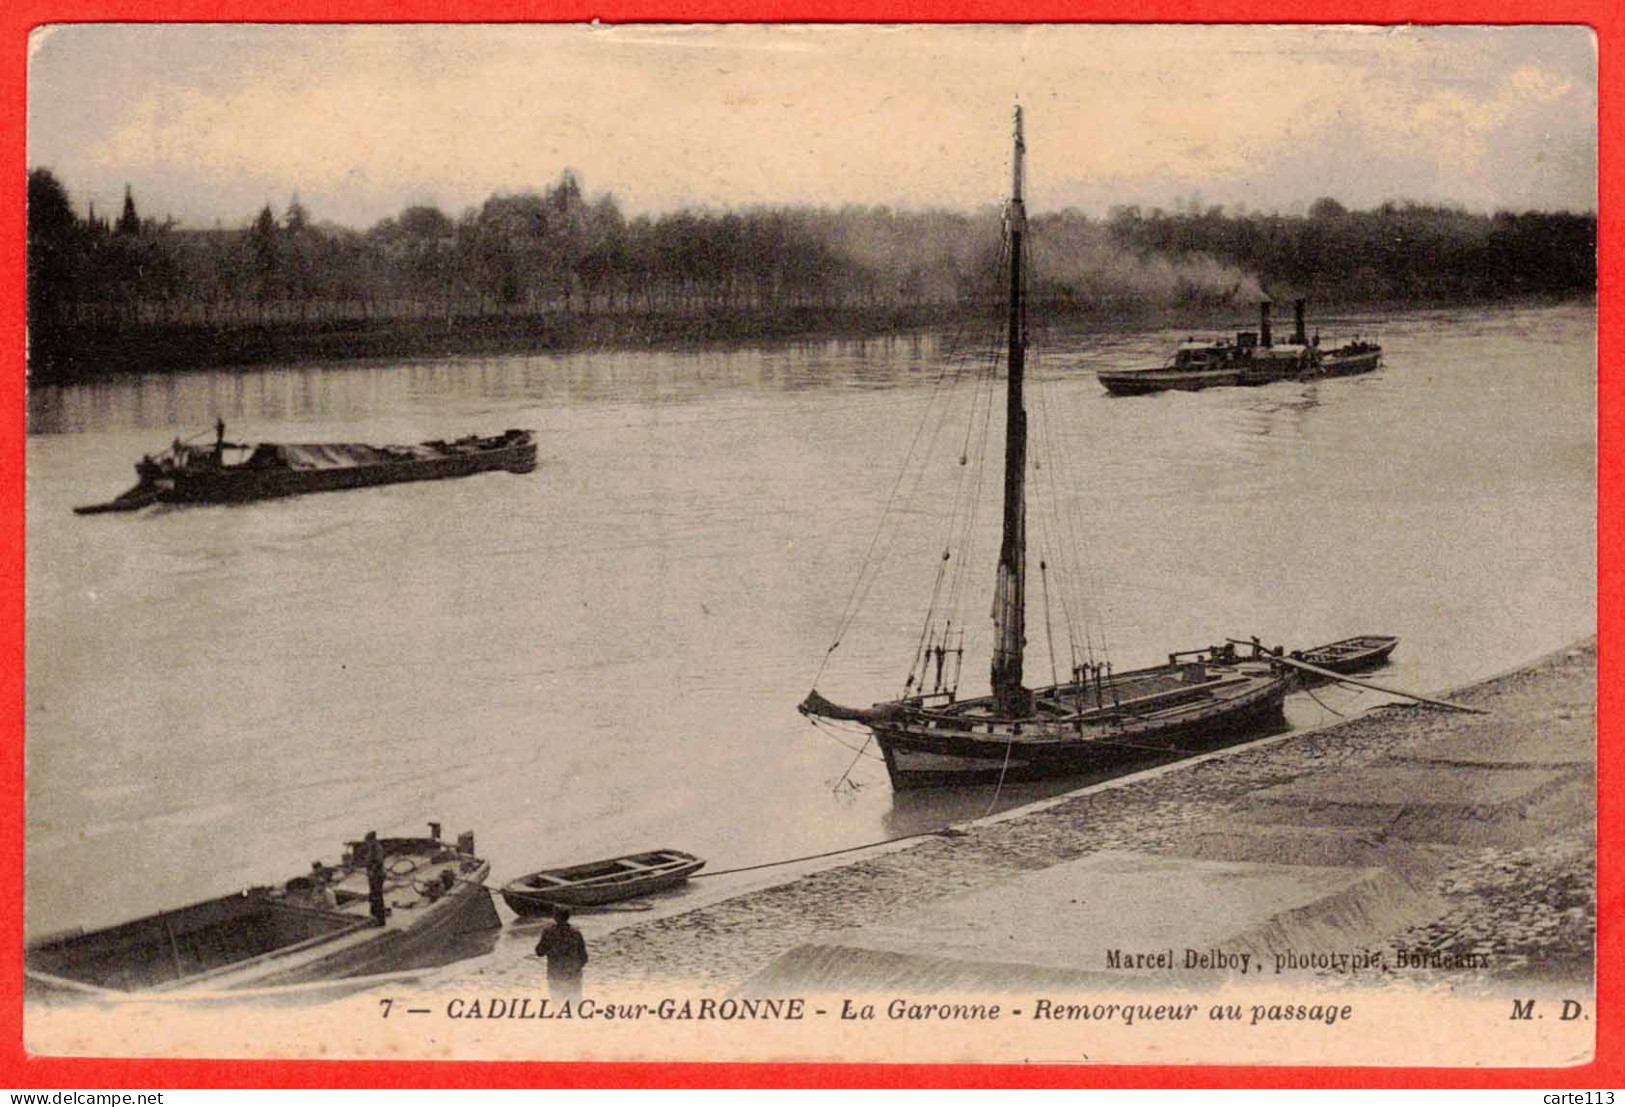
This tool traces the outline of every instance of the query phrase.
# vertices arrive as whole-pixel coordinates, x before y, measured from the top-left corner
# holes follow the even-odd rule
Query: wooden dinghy
[[[582,907],[612,903],[681,885],[705,864],[704,860],[686,852],[672,849],[662,849],[571,866],[539,871],[512,881],[502,888],[501,893],[508,906],[521,916],[546,915],[555,906]]]
[[[1376,667],[1384,663],[1397,646],[1398,638],[1393,636],[1357,636],[1291,654],[1294,658],[1335,673],[1352,673]]]
[[[321,895],[314,874],[296,876],[277,887],[256,887],[101,929],[42,938],[25,949],[25,982],[32,998],[140,998],[162,996],[260,995],[295,985],[311,985],[441,965],[485,951],[472,935],[494,932],[502,925],[484,885],[490,864],[473,855],[473,835],[462,834],[455,845],[441,841],[435,825],[430,837],[380,838],[386,873],[384,898],[389,911],[384,926],[377,926],[370,912],[367,875],[354,843],[338,866],[322,866],[323,882],[333,898]]]

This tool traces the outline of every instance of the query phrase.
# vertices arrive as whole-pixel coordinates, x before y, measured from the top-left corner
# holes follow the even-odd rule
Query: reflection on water
[[[141,374],[74,385],[35,387],[28,392],[28,433],[34,435],[147,429],[162,437],[181,428],[211,428],[216,418],[258,426],[286,422],[359,422],[409,406],[480,399],[496,404],[527,400],[551,406],[613,402],[649,404],[687,403],[739,390],[800,391],[819,388],[886,389],[906,385],[916,374],[933,371],[944,344],[937,336],[921,334],[898,338],[787,344],[766,350],[754,348],[655,354],[581,352],[530,357],[460,358],[413,362],[366,362],[180,374]]]
[[[27,930],[105,923],[266,880],[371,827],[387,832],[432,818],[476,831],[497,883],[544,867],[662,846],[691,850],[723,869],[818,852],[1006,809],[1081,783],[891,794],[882,765],[812,730],[795,710],[824,658],[864,553],[940,374],[947,340],[919,338],[698,352],[617,352],[141,377],[30,391],[28,401]],[[1108,397],[1087,367],[1157,362],[1183,333],[1061,337],[1031,365],[1045,437],[1072,464],[1046,474],[1089,523],[1075,538],[1089,569],[1091,634],[1120,670],[1237,634],[1302,647],[1365,632],[1402,637],[1384,682],[1425,693],[1504,669],[1594,628],[1594,313],[1585,307],[1418,314],[1382,322],[1385,368],[1366,378],[1124,398]],[[539,430],[539,469],[264,503],[76,519],[68,509],[127,488],[136,458],[221,417],[244,440],[404,442],[523,426]],[[818,683],[835,700],[862,703],[897,694],[941,552],[929,536],[899,543]],[[987,571],[972,573],[965,686],[984,688],[997,510],[982,508],[976,538]],[[1330,687],[1288,702],[1291,723],[1312,726],[1381,702],[1379,694]],[[1035,639],[1032,672],[1053,666]]]
[[[1243,433],[1264,436],[1283,434],[1293,437],[1301,437],[1307,424],[1308,417],[1320,403],[1318,397],[1319,383],[1312,382],[1301,385],[1301,394],[1291,398],[1281,398],[1264,396],[1254,400],[1242,409],[1244,415],[1238,421],[1238,429]]]

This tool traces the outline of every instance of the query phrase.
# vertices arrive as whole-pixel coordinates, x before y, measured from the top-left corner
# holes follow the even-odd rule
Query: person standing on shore
[[[569,924],[570,912],[562,906],[554,906],[552,913],[554,922],[544,930],[535,949],[536,955],[546,959],[549,990],[553,998],[561,1000],[577,1000],[581,998],[583,970],[588,961],[586,944],[580,932]]]

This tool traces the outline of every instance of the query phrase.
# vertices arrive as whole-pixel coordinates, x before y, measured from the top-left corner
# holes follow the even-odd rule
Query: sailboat
[[[1012,189],[1003,224],[1008,265],[1005,448],[1002,530],[992,609],[991,694],[962,699],[957,695],[958,671],[963,662],[963,631],[946,626],[923,639],[902,697],[865,708],[840,706],[813,689],[798,709],[815,721],[858,723],[880,747],[893,789],[998,783],[1091,773],[1204,748],[1282,723],[1282,703],[1296,677],[1256,638],[1238,650],[1234,643],[1169,653],[1165,665],[1115,673],[1108,662],[1072,663],[1069,679],[1033,689],[1026,686],[1024,668],[1026,646],[1028,421],[1023,392],[1028,338],[1022,257],[1027,224],[1023,195],[1024,143],[1020,106],[1014,116]]]

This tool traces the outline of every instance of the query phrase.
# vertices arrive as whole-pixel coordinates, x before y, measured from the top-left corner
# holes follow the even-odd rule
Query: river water
[[[826,696],[859,704],[896,694],[908,669],[942,547],[878,532],[891,556],[868,587],[853,588],[919,428],[972,385],[939,385],[947,338],[924,338],[703,352],[623,352],[196,373],[37,389],[29,395],[27,598],[27,932],[96,925],[295,874],[367,830],[472,829],[497,878],[654,845],[691,849],[725,869],[917,831],[1055,791],[1030,787],[892,795],[880,761],[858,756],[796,713],[855,590],[865,599],[817,683]],[[1369,377],[1146,397],[1109,398],[1091,368],[1156,362],[1182,334],[1059,335],[1030,362],[1032,416],[1042,434],[1033,484],[1051,488],[1071,526],[1044,531],[1034,510],[1034,556],[1071,564],[1063,539],[1084,555],[1092,639],[1120,669],[1238,634],[1303,647],[1360,632],[1401,636],[1385,682],[1427,693],[1501,671],[1595,630],[1595,312],[1589,305],[1428,312],[1320,322],[1329,339],[1376,333],[1386,365]],[[527,426],[539,430],[539,469],[231,507],[158,508],[131,515],[75,518],[70,506],[111,497],[132,482],[131,463],[181,433],[208,432],[218,414],[235,440],[408,442]],[[998,512],[988,499],[967,592],[966,693],[986,687],[986,632]],[[1307,727],[1380,701],[1376,694],[1335,688],[1292,699],[1288,718]],[[951,498],[952,471],[923,470],[919,490],[888,518],[905,524]],[[1029,682],[1046,683],[1051,670],[1038,583],[1030,595]],[[950,411],[941,442],[977,430]]]

